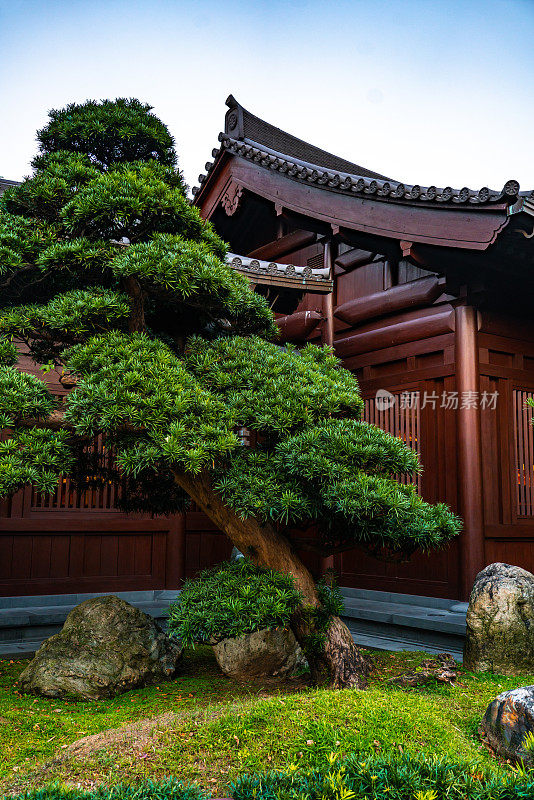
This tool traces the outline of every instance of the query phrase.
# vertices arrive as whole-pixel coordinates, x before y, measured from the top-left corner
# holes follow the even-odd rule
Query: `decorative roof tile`
[[[275,283],[293,288],[300,288],[305,286],[307,292],[329,293],[332,289],[332,281],[329,268],[313,268],[309,266],[301,266],[267,261],[229,253],[226,258],[227,263],[240,272],[246,274],[256,283]]]
[[[509,180],[500,191],[492,190],[485,186],[476,191],[466,187],[458,189],[447,186],[441,189],[435,186],[408,185],[384,177],[299,140],[249,113],[231,95],[226,102],[229,107],[226,117],[225,132],[219,134],[220,148],[212,151],[213,162],[206,164],[207,175],[199,175],[199,184],[203,184],[223,152],[227,152],[250,161],[299,182],[314,185],[326,190],[366,197],[372,196],[382,200],[460,205],[475,205],[495,203],[512,203],[520,196],[534,196],[534,192],[521,193],[519,183],[515,180]],[[201,187],[194,187],[193,194],[197,195]]]

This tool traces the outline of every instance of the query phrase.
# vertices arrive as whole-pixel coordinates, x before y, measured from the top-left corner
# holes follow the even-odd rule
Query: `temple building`
[[[407,563],[384,563],[357,549],[336,555],[332,561],[348,603],[361,610],[387,601],[391,609],[365,617],[377,628],[388,614],[397,626],[417,627],[416,617],[429,619],[431,607],[450,615],[460,636],[465,602],[476,573],[492,561],[504,561],[534,571],[534,431],[527,399],[534,396],[534,320],[531,308],[534,284],[534,192],[522,192],[514,179],[499,190],[407,185],[313,146],[254,116],[229,96],[223,132],[194,194],[194,203],[231,247],[230,261],[270,303],[285,341],[327,343],[358,378],[365,403],[365,418],[401,438],[419,454],[425,471],[414,478],[424,499],[447,502],[464,520],[464,532],[449,549],[429,556],[417,554]],[[0,522],[0,596],[177,589],[182,578],[227,556],[232,546],[196,509],[169,519],[126,516],[114,508],[114,490],[76,493],[65,478],[54,495],[43,497],[29,487],[4,505]],[[308,554],[305,559],[317,574],[327,565]],[[395,606],[416,609],[411,618],[390,610]]]
[[[345,366],[357,375],[366,405],[366,419],[400,437],[419,453],[425,470],[417,482],[425,500],[446,502],[464,518],[464,534],[448,550],[429,557],[420,555],[403,564],[385,564],[358,552],[347,552],[334,558],[342,586],[447,598],[467,598],[476,573],[488,563],[501,560],[534,570],[534,435],[531,408],[524,403],[534,392],[534,329],[532,309],[534,242],[534,193],[522,192],[516,180],[509,180],[501,191],[427,187],[403,184],[314,147],[254,116],[229,96],[224,131],[195,193],[195,203],[235,252],[247,256],[234,261],[280,315],[279,324],[286,339],[322,341],[332,345]],[[301,293],[287,291],[290,281],[301,283]],[[311,276],[321,267],[324,286]]]

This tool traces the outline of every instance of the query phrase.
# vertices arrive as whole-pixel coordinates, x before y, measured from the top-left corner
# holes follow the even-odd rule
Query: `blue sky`
[[[34,131],[45,123],[48,109],[91,98],[134,96],[151,103],[175,136],[182,169],[193,186],[211,153],[223,124],[225,97],[231,92],[247,109],[306,140],[406,183],[500,188],[508,178],[518,178],[523,189],[534,189],[534,0],[361,0],[321,2],[314,0],[248,0],[105,0],[0,0],[0,175],[17,180],[29,171],[28,163],[35,152]]]

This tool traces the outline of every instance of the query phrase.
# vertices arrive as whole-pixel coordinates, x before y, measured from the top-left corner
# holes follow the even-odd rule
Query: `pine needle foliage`
[[[6,494],[14,493],[22,485],[33,483],[43,492],[53,492],[57,486],[58,474],[69,472],[74,465],[74,460],[68,446],[68,435],[66,431],[54,431],[36,428],[25,431],[21,430],[15,432],[5,441],[0,441],[0,483]]]
[[[18,795],[13,795],[14,800],[208,800],[208,793],[195,785],[188,786],[171,778],[155,782],[146,780],[141,782],[117,784],[113,786],[100,786],[91,790],[68,787],[58,784],[37,789],[30,790]]]
[[[249,560],[243,558],[233,562],[223,562],[212,569],[203,571],[197,578],[186,582],[177,601],[171,605],[169,616],[169,630],[186,645],[204,643],[213,644],[227,638],[236,638],[265,628],[288,627],[291,616],[300,603],[300,596],[293,583],[291,576],[254,566]]]
[[[128,296],[103,287],[68,291],[54,297],[48,304],[40,306],[17,306],[5,312],[0,319],[0,334],[13,336],[27,334],[33,338],[38,338],[40,332],[44,338],[49,338],[56,332],[64,338],[69,337],[74,341],[84,338],[88,335],[109,327],[110,322],[120,329],[127,321],[130,311]]]
[[[56,404],[46,388],[40,380],[32,375],[20,372],[11,366],[0,366],[0,428],[12,428],[23,419],[40,417],[46,419],[54,411]]]
[[[0,365],[7,366],[11,366],[15,365],[18,359],[18,352],[13,342],[6,338],[0,338]]]
[[[186,364],[202,383],[232,406],[238,415],[240,423],[253,430],[277,437],[283,434],[317,422],[324,417],[342,413],[359,414],[363,406],[357,382],[349,372],[341,369],[338,359],[333,356],[329,348],[308,345],[300,351],[288,344],[285,349],[256,337],[232,337],[210,342],[197,337],[189,343],[186,353]]]
[[[89,101],[82,104],[69,104],[65,109],[49,111],[50,122],[37,134],[41,153],[53,153],[63,150],[78,153],[85,153],[93,163],[105,168],[118,163],[153,159],[165,165],[174,166],[176,161],[173,139],[165,125],[152,112],[152,107],[134,98],[120,98],[113,101]]]
[[[167,313],[176,317],[178,329],[190,335],[196,331],[215,333],[224,332],[227,326],[243,334],[260,332],[275,335],[272,316],[262,297],[250,291],[247,279],[233,270],[229,265],[222,261],[226,250],[215,238],[210,229],[205,229],[199,242],[188,240],[181,235],[157,234],[148,242],[134,244],[113,260],[112,267],[114,273],[119,279],[136,278],[148,294],[157,299],[159,311],[162,303]]]
[[[378,553],[404,554],[445,544],[459,531],[460,522],[445,506],[425,504],[411,485],[398,484],[398,476],[413,476],[420,468],[416,457],[404,443],[359,420],[363,405],[357,382],[327,347],[279,347],[273,317],[264,299],[224,261],[228,248],[188,199],[170,133],[148,105],[137,100],[124,98],[75,104],[51,112],[48,124],[38,134],[40,151],[33,162],[33,174],[0,198],[0,425],[9,430],[0,455],[0,495],[10,494],[30,481],[46,492],[66,469],[81,486],[103,478],[90,455],[93,438],[103,433],[123,487],[122,500],[128,509],[170,514],[183,507],[185,498],[174,482],[174,474],[208,475],[227,503],[244,521],[251,516],[281,528],[315,526],[326,549],[362,544]],[[16,370],[14,344],[37,362],[57,371],[72,389],[60,408],[40,379]],[[243,430],[255,436],[255,449],[244,447]]]
[[[324,767],[308,771],[295,765],[285,772],[271,772],[241,777],[231,788],[231,796],[236,800],[324,800],[429,800],[525,800],[534,796],[534,777],[530,774],[521,775],[497,776],[475,764],[459,763],[440,757],[408,754],[384,756],[358,752],[342,758],[331,752]]]
[[[82,188],[99,177],[100,171],[92,166],[88,158],[81,153],[58,152],[41,158],[38,162],[38,168],[33,176],[24,180],[20,185],[10,188],[3,199],[3,203],[8,211],[14,214],[43,220],[60,225],[62,208],[71,201]]]

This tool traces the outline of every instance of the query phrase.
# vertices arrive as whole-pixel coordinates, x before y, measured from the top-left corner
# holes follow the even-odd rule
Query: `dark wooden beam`
[[[478,326],[479,334],[488,333],[498,336],[514,339],[519,338],[518,333],[518,321],[517,316],[483,310],[478,316],[479,321]],[[531,320],[521,319],[520,326],[520,337],[524,340],[534,340],[534,322]]]
[[[288,254],[304,247],[314,242],[316,238],[316,234],[312,232],[303,230],[290,233],[262,246],[247,254],[247,256],[264,260],[274,261]]]
[[[280,330],[281,341],[301,342],[306,340],[308,336],[318,325],[322,319],[322,315],[314,311],[307,310],[293,313],[276,319],[276,323]]]
[[[446,307],[442,310],[438,306],[435,313],[413,319],[384,326],[380,325],[375,329],[361,332],[337,339],[335,343],[336,354],[344,358],[350,356],[379,350],[412,341],[420,340],[443,334],[454,330],[454,313],[450,306]]]
[[[384,288],[389,289],[398,285],[399,279],[399,263],[398,259],[386,259],[384,262]]]
[[[341,305],[336,309],[335,314],[339,319],[352,325],[405,309],[410,309],[431,304],[443,291],[443,287],[437,277],[433,277],[417,280],[360,298],[353,299]]]
[[[429,263],[422,255],[419,248],[410,241],[401,241],[399,243],[403,259],[404,258],[411,259],[416,265],[422,268],[429,268]]]
[[[350,272],[355,269],[368,264],[374,260],[377,254],[355,248],[337,257],[335,261],[336,265],[341,267],[346,272]]]
[[[251,192],[261,196],[275,204],[282,202],[285,215],[292,212],[308,217],[315,223],[322,221],[328,225],[331,233],[333,224],[339,228],[339,236],[346,237],[352,230],[358,235],[365,234],[390,240],[397,253],[400,241],[483,251],[496,240],[499,232],[509,223],[506,199],[502,203],[479,207],[470,205],[452,208],[447,206],[392,202],[377,198],[364,198],[340,192],[328,192],[315,185],[305,185],[287,178],[283,175],[237,157],[232,159],[230,171],[234,181]]]

